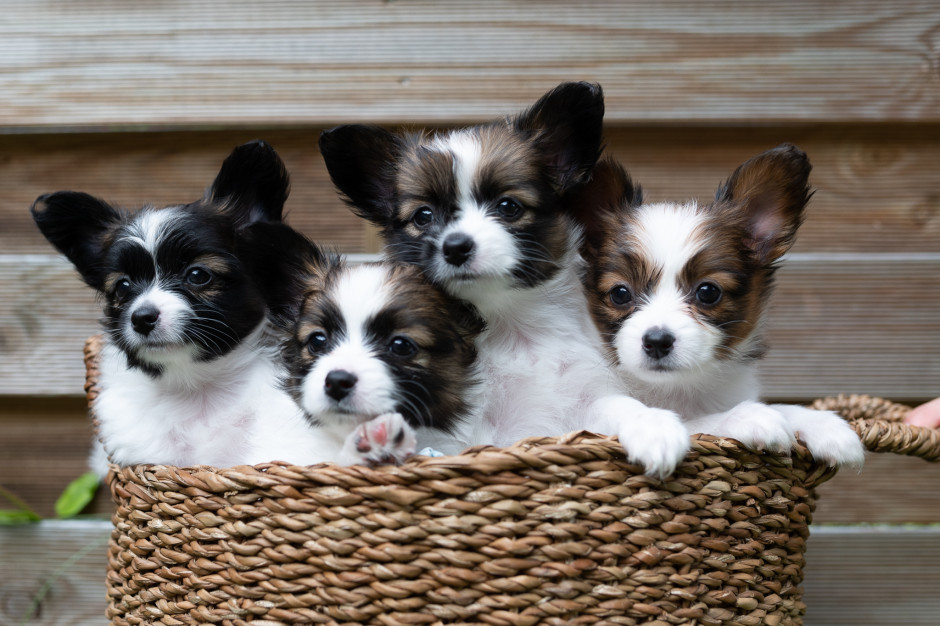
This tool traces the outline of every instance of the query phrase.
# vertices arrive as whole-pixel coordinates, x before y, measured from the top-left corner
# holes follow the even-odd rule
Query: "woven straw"
[[[626,462],[616,438],[577,433],[562,437],[530,438],[508,448],[480,446],[454,457],[415,458],[398,467],[289,466],[277,464],[225,468],[146,465],[112,469],[109,479],[116,510],[109,552],[107,615],[113,624],[484,624],[497,626],[603,624],[800,625],[805,608],[801,598],[805,545],[815,504],[815,488],[836,472],[813,462],[802,448],[787,456],[755,453],[728,439],[695,435],[691,453],[666,482],[654,481]],[[862,395],[817,401],[817,407],[835,409],[850,417],[869,449],[938,459],[940,444],[935,432],[898,423],[908,408]],[[89,398],[95,395],[97,342],[86,346]]]

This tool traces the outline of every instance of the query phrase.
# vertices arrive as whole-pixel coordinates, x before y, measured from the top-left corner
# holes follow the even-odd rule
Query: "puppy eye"
[[[633,300],[633,295],[629,288],[624,285],[617,285],[609,291],[609,298],[612,304],[619,307],[624,307],[632,304]]]
[[[401,358],[407,358],[412,356],[417,353],[418,349],[415,343],[406,337],[400,336],[396,336],[391,341],[388,347],[389,352],[395,356]]]
[[[497,204],[497,212],[503,220],[511,222],[519,218],[523,212],[523,207],[514,199],[507,197],[502,197]]]
[[[328,342],[328,337],[323,331],[315,331],[308,336],[307,343],[307,348],[310,354],[314,356],[321,354],[326,350]]]
[[[412,221],[418,228],[423,228],[429,225],[433,221],[434,214],[431,208],[427,206],[420,206],[411,217]]]
[[[131,281],[127,278],[121,278],[115,285],[114,289],[114,293],[115,297],[119,299],[123,299],[129,295],[131,288]]]
[[[716,304],[721,299],[722,291],[718,286],[713,283],[708,282],[704,282],[697,287],[695,294],[696,300],[701,304],[709,306]]]
[[[200,267],[193,267],[188,269],[186,273],[185,279],[187,283],[193,286],[202,287],[207,285],[212,279],[212,274],[204,268]]]

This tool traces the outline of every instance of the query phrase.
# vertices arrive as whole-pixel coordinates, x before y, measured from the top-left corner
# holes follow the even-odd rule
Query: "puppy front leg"
[[[589,408],[589,418],[585,429],[604,434],[617,434],[629,461],[643,465],[646,475],[662,479],[671,474],[679,463],[684,459],[690,448],[689,433],[676,413],[668,410],[649,407],[635,399],[621,395],[601,397],[594,401]]]
[[[842,417],[831,411],[819,411],[796,405],[775,404],[771,406],[783,415],[788,422],[790,428],[804,443],[815,459],[824,461],[831,466],[844,466],[859,469],[863,466],[865,449],[857,434]]]
[[[416,435],[414,430],[399,413],[385,413],[361,424],[346,437],[341,453],[340,463],[350,465],[360,464],[373,466],[385,464],[399,464],[416,452]]]
[[[686,420],[686,426],[691,434],[701,433],[738,440],[747,447],[758,450],[770,450],[781,453],[788,453],[796,444],[793,428],[781,412],[770,406],[759,402],[747,400],[740,403],[727,411],[702,416]]]

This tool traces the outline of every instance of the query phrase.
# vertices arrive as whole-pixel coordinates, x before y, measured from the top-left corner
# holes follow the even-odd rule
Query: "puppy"
[[[476,307],[487,325],[476,341],[485,393],[476,418],[484,426],[474,431],[480,439],[463,442],[507,445],[525,436],[561,434],[582,428],[619,436],[628,456],[658,477],[669,473],[688,451],[690,441],[675,412],[647,407],[623,394],[620,380],[608,373],[598,332],[591,322],[580,280],[579,229],[568,212],[568,196],[587,180],[601,150],[604,104],[600,86],[584,83],[565,83],[545,95],[524,113],[485,124],[434,134],[393,134],[379,128],[357,125],[339,127],[321,134],[320,148],[333,181],[355,212],[382,228],[388,256],[420,267],[433,283]]]
[[[414,453],[417,443],[451,455],[460,452],[462,440],[472,439],[473,423],[462,420],[476,401],[476,350],[473,342],[484,326],[472,308],[430,284],[417,267],[390,261],[350,266],[337,255],[325,253],[286,224],[260,223],[245,229],[249,237],[248,265],[259,277],[276,326],[280,329],[282,354],[287,370],[285,387],[310,420],[339,446],[345,446],[347,455],[364,454],[375,462],[400,462]]]
[[[593,315],[616,367],[635,396],[650,405],[670,409],[682,415],[689,430],[734,438],[751,447],[789,450],[800,436],[814,456],[831,464],[862,465],[864,450],[856,434],[838,415],[795,406],[762,404],[758,400],[760,393],[756,363],[765,353],[764,335],[768,305],[780,259],[792,245],[811,193],[807,182],[811,167],[805,153],[791,145],[782,145],[744,162],[718,190],[714,202],[702,205],[693,202],[643,204],[641,189],[613,159],[601,162],[574,205],[585,230],[583,253],[590,267],[584,277]]]
[[[132,214],[82,192],[63,191],[39,197],[30,210],[42,234],[73,263],[85,282],[96,290],[103,303],[106,340],[100,356],[100,393],[93,406],[103,447],[92,454],[92,467],[102,475],[106,470],[105,451],[116,464],[159,463],[183,466],[203,464],[221,467],[279,459],[301,464],[332,459],[337,452],[316,435],[288,394],[281,389],[276,346],[268,335],[265,303],[259,288],[243,269],[244,229],[251,223],[280,220],[289,189],[288,175],[275,150],[261,141],[237,147],[226,160],[203,198],[191,203],[158,208],[147,206]]]

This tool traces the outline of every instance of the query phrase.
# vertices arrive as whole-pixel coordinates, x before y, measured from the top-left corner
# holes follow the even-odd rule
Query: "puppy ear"
[[[319,147],[332,181],[356,214],[382,227],[388,226],[394,214],[396,164],[402,151],[402,142],[399,137],[380,127],[363,125],[343,125],[320,133]]]
[[[543,96],[529,109],[510,121],[515,129],[524,133],[531,133],[553,170],[557,191],[562,192],[586,181],[602,150],[602,133],[604,110],[603,92],[600,85],[584,82],[562,84]]]
[[[643,200],[642,188],[633,182],[626,170],[613,157],[607,157],[596,165],[588,182],[577,190],[571,197],[568,203],[568,207],[577,223],[581,225],[584,234],[582,254],[589,262],[596,257],[605,239],[612,233],[616,233],[621,217],[642,204]]]
[[[206,193],[207,200],[223,204],[226,214],[233,218],[238,227],[261,221],[281,221],[284,205],[288,197],[290,188],[289,175],[283,162],[274,149],[265,141],[258,140],[236,147],[224,161],[214,181]]]
[[[269,310],[270,317],[276,326],[286,331],[290,331],[299,317],[304,300],[309,293],[323,288],[325,277],[332,268],[342,264],[338,255],[326,252],[303,235],[284,223],[272,222],[256,222],[240,230],[237,237],[236,254],[250,277],[260,290]]]
[[[99,290],[103,287],[104,275],[103,258],[108,235],[125,220],[125,215],[102,200],[81,192],[62,191],[40,196],[29,209],[33,218],[42,233],[51,244],[71,261],[87,284]]]
[[[805,207],[812,195],[808,182],[811,166],[805,153],[794,145],[783,144],[775,148],[762,153],[742,164],[716,192],[716,200],[719,205],[732,205],[744,213],[746,219],[747,245],[763,263],[771,263],[777,260],[792,246],[797,231],[803,220]]]
[[[451,317],[456,323],[460,334],[464,341],[472,344],[478,335],[485,330],[486,324],[475,307],[469,302],[451,297]]]

